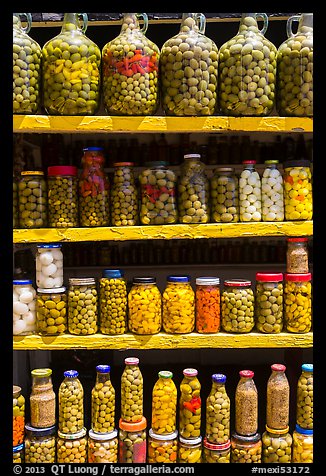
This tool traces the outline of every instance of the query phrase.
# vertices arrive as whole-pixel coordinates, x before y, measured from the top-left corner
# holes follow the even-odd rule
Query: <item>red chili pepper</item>
[[[201,398],[199,397],[193,397],[189,402],[185,402],[184,401],[183,406],[193,413],[198,409],[201,407]]]
[[[143,74],[142,75],[146,74],[146,71],[137,63],[136,65],[139,73]]]
[[[143,56],[140,54],[136,54],[129,60],[130,64],[132,62],[137,62],[141,60],[142,60]]]
[[[134,74],[136,74],[138,70],[137,69],[137,64],[131,64],[130,66],[133,73]]]

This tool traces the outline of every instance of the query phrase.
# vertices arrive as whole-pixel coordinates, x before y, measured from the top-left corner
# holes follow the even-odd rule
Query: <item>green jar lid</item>
[[[41,368],[39,369],[35,369],[31,371],[32,378],[33,377],[37,377],[41,378],[44,377],[48,377],[52,375],[52,369],[46,368]]]
[[[173,377],[173,373],[170,371],[159,371],[158,374],[159,377],[162,378],[171,378]]]

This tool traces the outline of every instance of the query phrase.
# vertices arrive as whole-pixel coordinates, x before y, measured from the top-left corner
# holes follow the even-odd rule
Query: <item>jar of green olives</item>
[[[211,390],[206,400],[206,423],[205,434],[206,438],[210,444],[219,445],[223,445],[229,441],[230,437],[230,399],[225,389],[226,376],[223,374],[212,374],[212,385]]]
[[[239,222],[239,209],[238,186],[238,179],[235,173],[235,169],[232,167],[217,167],[210,181],[210,190],[211,204],[212,208],[211,213],[212,221],[218,223]]]
[[[56,449],[55,426],[39,429],[40,428],[35,428],[30,425],[25,425],[26,434],[25,441],[25,463],[55,463],[56,459],[55,455],[56,453]]]
[[[137,423],[142,421],[143,415],[143,377],[139,365],[139,359],[135,357],[129,357],[124,360],[125,368],[121,377],[121,420],[125,423]]]
[[[57,443],[57,463],[87,463],[87,431],[85,427],[77,432],[73,433],[65,433],[58,430]]]
[[[135,183],[134,168],[134,162],[117,162],[113,164],[114,168],[113,177],[113,184],[111,190],[111,220],[112,226],[129,226],[138,225],[138,190]]]
[[[42,171],[23,171],[18,185],[19,209],[19,222],[21,228],[47,228],[47,184]]]
[[[244,333],[248,333],[253,329],[255,324],[254,315],[254,294],[251,281],[243,279],[224,280],[224,288],[221,297],[221,323],[222,327],[225,332]]]
[[[231,437],[231,463],[245,463],[254,464],[262,462],[262,442],[261,435],[257,433],[251,436],[242,436],[234,432]]]
[[[283,273],[256,273],[255,302],[255,318],[257,330],[264,333],[280,333],[283,328]]]
[[[48,169],[48,178],[47,182],[48,186],[48,220],[50,228],[55,228],[78,227],[79,223],[78,208],[78,177],[77,179],[78,169],[74,166],[50,166]]]
[[[115,391],[110,378],[110,371],[111,369],[109,365],[98,365],[96,368],[96,381],[91,394],[91,426],[93,431],[97,433],[108,433],[113,431],[115,426]]]
[[[147,420],[143,415],[140,420],[134,423],[125,421],[120,418],[119,423],[119,463],[146,463],[147,449],[147,434],[146,436]]]
[[[37,288],[36,309],[36,316],[37,330],[40,335],[56,335],[63,334],[67,329],[67,298],[65,286],[60,288]]]
[[[277,429],[271,429],[266,424],[266,430],[262,436],[262,463],[291,463],[292,445],[293,440],[288,427],[282,430]]]
[[[84,425],[84,392],[83,387],[78,377],[79,375],[78,371],[74,370],[64,371],[64,379],[60,385],[58,392],[58,405],[59,409],[58,430],[66,434],[73,434],[83,429]]]
[[[222,444],[211,443],[204,437],[203,448],[203,462],[208,463],[230,463],[231,447],[231,442],[229,439],[226,443]]]
[[[68,329],[69,333],[77,335],[90,335],[95,334],[98,330],[98,296],[95,278],[69,278],[68,305]]]
[[[16,177],[14,175],[13,177],[13,228],[19,228],[19,209],[18,190],[18,181]]]
[[[298,380],[297,384],[296,397],[296,422],[301,428],[306,429],[313,430],[313,364],[308,364],[306,363],[301,365],[301,373]]]
[[[127,288],[126,281],[123,276],[124,275],[123,271],[116,269],[103,270],[102,278],[100,278],[99,283],[100,288],[99,293],[100,326],[100,330],[102,334],[116,335],[125,333],[127,329]]]

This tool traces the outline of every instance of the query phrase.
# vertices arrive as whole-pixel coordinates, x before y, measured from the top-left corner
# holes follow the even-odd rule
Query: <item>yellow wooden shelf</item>
[[[196,132],[238,131],[253,132],[313,132],[313,118],[282,117],[278,116],[262,117],[231,117],[225,116],[191,117],[145,116],[61,116],[36,115],[13,115],[13,132],[24,133],[82,133],[132,132],[173,133]]]

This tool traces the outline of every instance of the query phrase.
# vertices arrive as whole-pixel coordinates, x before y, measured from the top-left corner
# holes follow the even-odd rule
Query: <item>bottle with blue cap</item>
[[[115,391],[110,378],[110,373],[111,369],[110,365],[96,365],[96,382],[91,394],[91,427],[94,432],[99,433],[107,433],[112,432],[115,428]]]
[[[225,389],[226,376],[220,373],[212,374],[212,383],[211,390],[206,401],[206,438],[208,442],[213,444],[222,445],[229,442],[230,438],[230,399]]]
[[[73,434],[78,432],[84,428],[84,392],[83,387],[78,377],[79,375],[78,371],[74,370],[66,370],[64,373],[64,379],[59,388],[58,394],[59,418],[58,430],[64,434]]]
[[[163,328],[165,332],[175,334],[182,334],[194,332],[195,324],[195,293],[191,285],[191,278],[187,275],[171,275],[167,277],[167,283],[162,296],[162,310]]]
[[[297,385],[297,389],[296,414],[296,422],[301,428],[306,429],[313,430],[313,364],[303,363],[301,369],[301,374],[299,377]]]
[[[115,335],[124,334],[127,329],[127,286],[123,271],[119,269],[105,269],[102,273],[102,277],[99,281],[100,330],[102,334]]]
[[[309,429],[303,428],[299,425],[297,423],[293,432],[292,460],[292,463],[313,463],[313,429]]]

